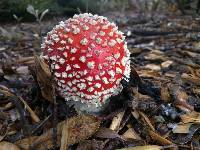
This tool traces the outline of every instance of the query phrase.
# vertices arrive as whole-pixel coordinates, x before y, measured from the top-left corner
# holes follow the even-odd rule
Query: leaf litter
[[[114,149],[128,149],[132,150],[149,149],[153,150],[168,149],[198,149],[200,144],[199,138],[200,116],[200,40],[199,36],[200,30],[199,26],[200,20],[198,16],[173,16],[167,15],[160,17],[156,13],[150,17],[146,16],[142,22],[139,15],[127,15],[123,17],[112,14],[111,18],[121,20],[118,24],[121,30],[128,34],[127,39],[128,44],[131,54],[131,76],[130,83],[123,82],[124,90],[116,97],[112,97],[109,105],[105,112],[100,116],[84,115],[78,115],[73,106],[67,106],[62,97],[60,97],[54,89],[54,85],[49,68],[40,58],[40,40],[38,37],[38,24],[34,23],[26,23],[2,25],[0,29],[1,33],[0,50],[0,137],[0,150],[11,149],[15,150],[22,149],[37,149],[41,150],[48,149],[78,149],[76,150],[101,149],[107,150]],[[46,34],[57,22],[50,20],[41,24]]]

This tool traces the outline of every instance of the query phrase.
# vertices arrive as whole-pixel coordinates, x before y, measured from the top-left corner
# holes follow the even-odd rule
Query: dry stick
[[[44,119],[44,120],[40,122],[40,124],[31,131],[31,134],[33,134],[38,130],[43,127],[52,116],[52,114],[49,115],[49,116]]]
[[[35,122],[39,122],[41,120],[39,118],[35,113],[24,100],[20,97],[19,98],[19,99],[24,105],[27,109],[30,114],[33,121]]]
[[[53,149],[56,150],[57,142],[57,126],[58,122],[57,117],[57,103],[55,93],[55,88],[53,83],[52,85],[53,91],[52,89],[53,94],[52,92],[53,98],[53,136],[52,134],[53,141]]]

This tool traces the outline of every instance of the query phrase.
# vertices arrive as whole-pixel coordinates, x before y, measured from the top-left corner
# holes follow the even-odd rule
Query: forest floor
[[[5,150],[11,147],[16,150],[20,149],[36,149],[40,150],[49,149],[66,149],[65,145],[70,145],[68,149],[87,150],[91,149],[108,150],[129,147],[134,147],[133,150],[146,149],[151,148],[157,150],[164,148],[168,149],[191,149],[196,150],[200,149],[200,38],[200,17],[190,16],[161,15],[155,14],[151,16],[138,14],[136,15],[108,14],[117,24],[120,30],[125,33],[131,55],[131,78],[129,83],[123,83],[124,89],[120,95],[112,98],[109,107],[105,113],[99,116],[95,117],[91,115],[78,115],[74,108],[66,105],[63,98],[59,97],[54,90],[51,78],[48,74],[38,56],[41,54],[40,46],[41,40],[39,35],[45,36],[47,32],[63,18],[55,19],[42,22],[41,27],[36,23],[25,23],[3,24],[0,27],[0,138],[0,149]]]

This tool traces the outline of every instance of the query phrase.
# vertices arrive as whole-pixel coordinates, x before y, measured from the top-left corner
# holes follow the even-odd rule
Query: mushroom
[[[125,37],[115,24],[108,21],[106,17],[85,13],[83,14],[75,15],[64,22],[62,21],[57,25],[47,34],[41,47],[43,52],[41,56],[49,65],[53,71],[56,84],[57,84],[57,89],[61,96],[65,98],[70,104],[74,104],[76,108],[80,111],[90,112],[94,113],[102,111],[108,103],[110,97],[118,94],[122,91],[123,87],[120,82],[122,79],[129,80],[130,72],[130,59],[129,61],[130,54],[125,41]]]

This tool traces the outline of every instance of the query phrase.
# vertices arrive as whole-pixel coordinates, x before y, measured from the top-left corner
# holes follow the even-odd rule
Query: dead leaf
[[[21,57],[16,61],[13,63],[16,64],[27,65],[34,64],[35,63],[34,58],[35,57],[32,56],[28,57]]]
[[[146,77],[150,78],[161,77],[161,74],[158,72],[154,70],[139,70],[137,71],[140,77]]]
[[[161,60],[165,60],[167,59],[159,54],[151,53],[150,53],[147,55],[143,57],[147,60],[153,60],[155,61],[158,60],[156,61]]]
[[[174,63],[172,62],[174,61],[168,60],[166,61],[161,63],[161,67],[163,68],[167,68]]]
[[[142,50],[141,48],[129,48],[129,50],[131,53],[132,54],[139,54],[143,51]]]
[[[96,137],[101,138],[106,138],[111,139],[118,138],[122,138],[117,132],[112,130],[108,128],[103,128],[103,127],[99,129],[95,135]]]
[[[41,58],[36,55],[35,56],[35,61],[37,81],[41,89],[42,96],[46,99],[51,102],[53,102],[53,92],[54,94],[53,90],[51,78],[51,73],[48,65],[45,63],[44,62]]]
[[[144,112],[139,111],[140,116],[142,117],[147,124],[151,129],[151,130],[155,131],[155,129],[150,120],[146,115],[147,114],[142,113]]]
[[[196,85],[200,85],[200,78],[199,77],[192,74],[189,74],[183,73],[181,76],[182,79],[187,82],[190,82]]]
[[[174,93],[176,97],[176,100],[181,101],[187,101],[188,97],[187,93],[181,88],[179,87],[176,91],[176,93]]]
[[[184,123],[200,123],[200,113],[199,113],[195,111],[192,112],[187,114],[184,114],[180,116],[181,117],[181,121]]]
[[[155,132],[151,130],[149,130],[149,134],[153,140],[158,142],[159,144],[164,145],[169,145],[174,144],[172,142],[162,136]]]
[[[193,88],[193,92],[199,96],[200,96],[200,88]]]
[[[124,115],[125,111],[118,113],[117,116],[114,117],[110,126],[110,129],[113,130],[117,131],[119,129],[122,119]]]
[[[199,124],[192,124],[189,130],[189,133],[187,134],[176,134],[172,137],[173,139],[173,143],[179,144],[183,145],[189,142],[190,140],[191,142],[191,139],[195,138],[194,135],[199,129],[200,128]]]
[[[119,150],[161,150],[162,148],[162,146],[152,145],[147,145],[145,146],[139,146],[126,148],[118,149]]]
[[[34,136],[26,138],[20,140],[14,143],[17,145],[23,150],[29,150],[30,146],[39,136]]]
[[[200,78],[200,69],[196,69],[195,71],[195,75]]]
[[[44,59],[42,59],[36,55],[34,55],[34,57],[37,64],[38,62],[40,66],[44,72],[48,77],[51,77],[51,72],[48,65],[42,60]]]
[[[68,146],[68,142],[69,138],[68,140],[69,129],[68,122],[67,120],[65,124],[63,124],[62,132],[61,143],[60,150],[66,150]]]
[[[161,87],[161,93],[160,91],[161,95],[161,100],[163,100],[165,102],[170,102],[171,100],[169,89],[168,84],[163,84]]]
[[[9,142],[2,141],[1,143],[0,141],[0,150],[20,150],[16,145]]]
[[[76,150],[102,150],[105,143],[103,141],[91,140],[86,140],[84,141],[79,143],[79,144]]]
[[[95,117],[90,115],[80,115],[82,116],[77,116],[61,122],[57,125],[57,133],[58,145],[61,145],[61,138],[62,134],[63,126],[67,124],[69,133],[66,135],[68,140],[68,146],[79,142],[90,137],[91,136],[96,132],[100,125],[100,121]],[[51,129],[49,130],[37,138],[32,140],[31,145],[29,145],[27,144],[27,140],[21,141],[17,141],[16,143],[19,147],[23,147],[26,150],[30,149],[29,148],[29,146],[35,148],[37,148],[37,150],[41,150],[48,149],[52,148],[53,145],[52,140],[52,135],[53,129]]]
[[[161,66],[160,65],[152,64],[146,64],[148,65],[144,66],[144,68],[156,71],[160,71],[161,70]]]
[[[140,136],[138,134],[134,129],[134,128],[131,127],[131,125],[127,125],[128,129],[122,136],[126,139],[129,140],[127,139],[131,139],[142,140]]]
[[[184,124],[179,124],[175,125],[175,126],[172,130],[173,133],[189,133],[189,130],[191,126],[193,123],[188,123]]]
[[[188,95],[184,90],[183,88],[177,85],[174,85],[172,84],[169,89],[170,91],[170,93],[173,97],[175,105],[181,109],[187,109],[191,111],[194,110],[194,107],[190,105],[187,101],[189,96]]]
[[[132,115],[135,119],[139,119],[139,115],[138,110],[135,110],[131,112]]]
[[[165,74],[164,72],[164,76],[171,78],[175,78],[176,77],[176,73],[174,72],[175,73],[170,72],[166,72]]]

